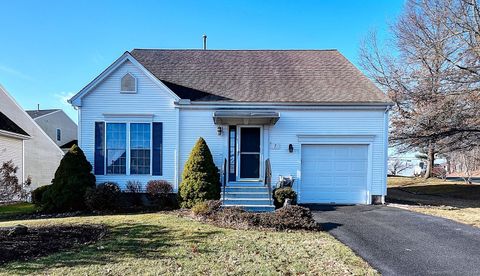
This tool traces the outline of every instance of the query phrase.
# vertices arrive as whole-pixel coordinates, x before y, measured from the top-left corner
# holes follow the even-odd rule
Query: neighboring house
[[[174,189],[178,189],[184,165],[196,141],[201,137],[205,139],[212,153],[215,162],[227,181],[226,205],[234,205],[271,207],[264,180],[267,163],[271,164],[272,184],[281,176],[293,176],[299,203],[362,204],[383,201],[386,194],[388,117],[391,100],[341,54],[335,50],[152,50],[135,49],[124,54],[69,101],[79,110],[79,144],[92,164],[98,182],[113,181],[124,187],[128,180],[138,180],[144,184],[151,179],[164,179],[173,183]]]
[[[29,176],[32,180],[32,188],[50,184],[59,163],[63,156],[63,152],[59,148],[34,121],[7,92],[1,85],[0,88],[0,112],[10,121],[23,131],[17,129],[16,132],[20,132],[21,136],[17,137],[23,140],[23,154],[22,161],[20,161],[19,151],[20,143],[7,140],[3,134],[0,140],[4,143],[9,143],[5,150],[0,149],[0,162],[8,159],[12,159],[17,167],[22,167],[23,172],[21,178],[23,182]]]
[[[54,109],[42,110],[38,109],[36,110],[28,110],[26,111],[51,139],[65,152],[69,150],[73,144],[77,144],[77,125],[63,110],[59,109]]]
[[[25,179],[24,166],[24,141],[31,138],[25,131],[3,113],[0,110],[0,166],[2,166],[5,162],[12,161],[14,165],[18,168],[17,175],[19,182],[23,183]]]

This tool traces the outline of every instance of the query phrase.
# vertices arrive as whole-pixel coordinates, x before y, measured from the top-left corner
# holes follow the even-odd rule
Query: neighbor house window
[[[150,174],[151,156],[151,129],[149,123],[131,123],[130,126],[130,174]]]
[[[56,129],[56,139],[57,141],[61,141],[61,129]]]
[[[106,140],[106,148],[107,170],[107,174],[126,174],[126,135],[126,123],[107,123]]]
[[[132,74],[128,73],[121,78],[121,92],[131,93],[135,93],[136,91],[136,79]]]

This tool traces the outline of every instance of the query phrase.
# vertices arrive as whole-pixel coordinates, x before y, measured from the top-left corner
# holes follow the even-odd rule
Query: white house
[[[269,184],[265,183],[267,164],[271,165],[272,185],[281,176],[291,176],[295,179],[294,186],[300,203],[365,204],[382,201],[386,193],[388,112],[391,102],[376,86],[336,50],[158,50],[135,49],[124,54],[70,100],[79,112],[79,144],[92,164],[98,182],[113,181],[123,186],[129,180],[137,180],[145,184],[149,179],[164,179],[170,181],[176,191],[180,182],[183,167],[195,142],[200,136],[205,139],[220,170],[226,186],[225,205],[254,205],[269,207]]]
[[[35,110],[27,110],[28,115],[33,119],[52,140],[56,144],[61,148],[63,152],[67,152],[73,145],[78,143],[77,138],[77,131],[78,127],[76,123],[61,109],[41,109],[39,108]]]
[[[4,162],[12,160],[14,164],[18,167],[17,176],[19,181],[23,182],[30,176],[33,189],[40,186],[49,185],[60,162],[63,157],[63,153],[60,149],[35,122],[7,92],[0,84],[0,115],[0,132],[0,165]]]

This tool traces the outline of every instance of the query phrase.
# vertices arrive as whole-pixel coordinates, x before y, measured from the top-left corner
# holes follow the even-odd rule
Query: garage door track
[[[314,213],[315,219],[322,224],[325,229],[342,242],[351,248],[380,272],[384,275],[480,275],[480,229],[441,218],[417,213],[397,208],[384,206],[367,206],[308,206]]]

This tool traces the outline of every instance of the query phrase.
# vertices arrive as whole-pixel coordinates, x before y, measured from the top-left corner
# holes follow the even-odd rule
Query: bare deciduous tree
[[[480,51],[471,49],[477,42],[471,42],[472,46],[467,46],[460,41],[466,39],[474,33],[479,38],[474,25],[479,22],[469,18],[468,28],[464,27],[463,33],[459,31],[462,22],[467,20],[459,15],[454,21],[447,16],[459,9],[469,9],[467,13],[478,14],[478,4],[473,0],[411,0],[406,3],[405,11],[392,27],[392,39],[387,42],[390,51],[397,54],[384,54],[374,33],[365,40],[360,50],[360,62],[371,78],[390,96],[394,103],[391,125],[391,143],[401,151],[417,150],[425,147],[428,159],[425,177],[431,177],[434,164],[435,154],[471,147],[480,135],[480,98],[478,94],[478,82],[480,78],[475,77],[478,67],[478,57],[474,58]]]
[[[388,165],[389,174],[395,176],[413,167],[413,166],[411,163],[403,161],[397,158],[393,158],[389,160]]]

